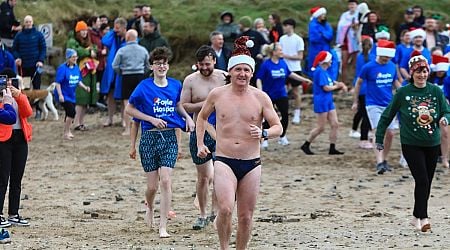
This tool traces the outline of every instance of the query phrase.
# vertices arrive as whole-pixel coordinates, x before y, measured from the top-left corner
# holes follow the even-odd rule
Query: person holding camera
[[[12,79],[17,75],[10,69],[4,69],[0,75],[8,75],[7,86],[8,91],[5,91],[6,97],[6,102],[10,101],[13,108],[16,114],[16,120],[12,125],[4,124],[0,124],[0,214],[0,228],[7,227],[13,224],[20,226],[29,226],[28,222],[19,215],[19,211],[22,178],[24,173],[28,154],[28,143],[32,137],[32,125],[28,123],[27,118],[32,115],[32,109],[26,96],[19,89],[12,85]],[[8,220],[3,215],[3,207],[6,193],[9,181],[9,185]],[[8,97],[8,92],[11,93],[12,99]]]
[[[16,113],[12,105],[13,101],[12,94],[11,96],[11,91],[9,88],[1,89],[2,99],[0,102],[0,124],[11,125],[15,123],[16,121]]]

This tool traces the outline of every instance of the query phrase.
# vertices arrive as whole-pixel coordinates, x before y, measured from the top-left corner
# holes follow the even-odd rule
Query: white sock
[[[299,109],[295,109],[294,112],[294,116],[296,117],[300,117],[301,113],[301,110]]]

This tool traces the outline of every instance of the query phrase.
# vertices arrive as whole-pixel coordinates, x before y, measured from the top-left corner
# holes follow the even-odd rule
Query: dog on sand
[[[49,108],[52,113],[55,121],[59,119],[58,113],[57,110],[54,105],[53,100],[53,92],[56,87],[56,83],[52,83],[47,89],[43,90],[22,90],[22,94],[23,93],[27,96],[29,100],[32,105],[37,102],[43,113],[41,120],[47,120],[49,112]]]

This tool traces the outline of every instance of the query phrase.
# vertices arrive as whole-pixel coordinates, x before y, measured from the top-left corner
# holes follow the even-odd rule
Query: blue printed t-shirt
[[[140,82],[129,98],[129,103],[133,105],[138,110],[150,116],[161,119],[167,122],[167,128],[178,128],[185,129],[185,120],[177,113],[176,108],[177,104],[180,100],[182,86],[180,81],[172,78],[167,78],[168,85],[164,87],[160,87],[155,84],[153,78],[149,78]],[[150,130],[156,128],[150,122],[137,120],[141,122],[142,131]]]
[[[79,83],[82,79],[81,72],[78,65],[70,66],[66,63],[59,65],[56,74],[56,82],[60,84],[63,97],[65,102],[76,103],[76,89]]]
[[[272,100],[276,100],[287,96],[285,84],[287,79],[291,73],[287,65],[283,59],[279,59],[278,63],[274,63],[271,59],[267,59],[269,60],[264,61],[259,70],[256,77],[262,81],[262,87],[263,91],[267,93]]]
[[[394,82],[397,78],[396,68],[395,64],[390,61],[386,64],[380,64],[376,61],[372,61],[363,66],[359,77],[366,82],[367,86],[366,101],[366,106],[375,105],[385,107],[389,104],[392,98],[392,86]]]
[[[333,86],[334,84],[333,80],[332,79],[329,75],[327,71],[323,70],[319,65],[314,72],[313,77],[313,103],[333,101],[332,91],[326,91],[322,88],[325,86]]]

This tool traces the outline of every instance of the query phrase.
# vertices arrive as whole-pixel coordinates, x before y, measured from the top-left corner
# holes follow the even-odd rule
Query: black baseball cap
[[[412,8],[409,8],[405,10],[405,14],[410,15],[414,14],[414,12]]]

